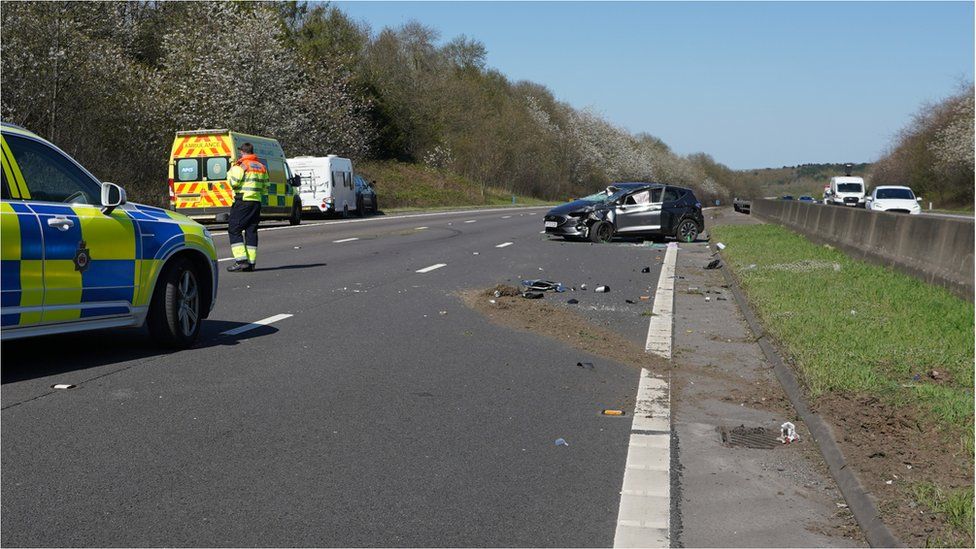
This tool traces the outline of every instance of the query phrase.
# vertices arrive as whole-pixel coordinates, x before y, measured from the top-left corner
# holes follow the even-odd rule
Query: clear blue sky
[[[578,108],[593,107],[611,121],[633,132],[646,132],[661,138],[678,154],[704,152],[735,169],[784,166],[815,162],[868,162],[877,159],[923,103],[937,101],[958,91],[961,83],[972,81],[974,68],[974,3],[968,2],[372,2],[334,2],[352,18],[368,23],[374,31],[416,20],[440,31],[442,42],[462,34],[483,42],[488,50],[488,63],[514,81],[529,80],[548,86],[557,98]]]

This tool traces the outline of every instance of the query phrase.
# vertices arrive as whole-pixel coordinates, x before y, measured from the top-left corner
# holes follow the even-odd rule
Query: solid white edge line
[[[440,263],[438,264],[432,265],[416,271],[414,272],[424,274],[422,273],[427,273],[440,268],[446,266],[446,264]]]
[[[645,351],[667,359],[671,359],[671,349],[673,314],[673,305],[675,266],[678,247],[676,242],[670,242],[668,246],[662,266],[655,297],[645,345]]]
[[[503,248],[508,246],[513,245],[513,242],[507,242],[494,246],[497,248]]]
[[[420,226],[422,227],[416,227],[415,230],[425,230],[429,228],[430,227],[424,226]]]
[[[360,239],[357,237],[353,237],[351,238],[342,239],[338,240],[334,240],[333,243],[343,243],[347,242],[356,241]]]
[[[460,216],[464,215],[512,211],[513,208],[494,208],[495,209],[475,210],[468,210],[398,215],[366,218],[360,219],[351,219],[312,223],[303,223],[299,225],[288,225],[264,228],[260,228],[259,232],[292,229],[297,229],[327,225],[360,223],[430,217],[436,217],[450,215],[456,215]],[[518,210],[523,210],[547,208],[551,208],[553,206],[536,206],[532,207],[514,208]],[[211,236],[226,235],[226,230],[217,232],[211,232]]]
[[[253,322],[221,333],[220,335],[236,335],[264,326],[268,325],[273,323],[294,316],[291,314],[277,314],[277,315]]]
[[[634,411],[614,538],[614,547],[670,547],[670,531],[671,495],[670,491],[671,433],[670,398],[669,380],[651,374],[648,369],[642,367]],[[678,248],[676,243],[670,243],[667,250],[658,283],[651,320],[649,324],[646,352],[671,360],[674,274]]]

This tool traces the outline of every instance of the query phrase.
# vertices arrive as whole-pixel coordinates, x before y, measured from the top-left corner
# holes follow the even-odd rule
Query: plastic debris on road
[[[711,261],[703,268],[709,270],[716,269],[720,268],[722,266],[721,261],[722,260],[716,259],[715,259]]]
[[[557,446],[569,446],[569,444],[566,440],[562,438],[559,438],[555,440],[554,444]]]
[[[642,301],[648,301],[650,300],[650,296],[648,295],[643,295],[638,298]]]
[[[717,249],[720,250],[720,251],[725,249],[726,247],[726,245],[720,242],[719,241],[716,245]]]
[[[536,292],[526,291],[521,294],[523,298],[530,299],[539,299],[543,298],[544,294],[541,292]]]
[[[603,415],[612,416],[622,416],[626,414],[623,410],[609,409],[604,409],[602,412]]]
[[[649,273],[650,271],[650,267],[643,267],[640,272],[643,273]]]
[[[593,363],[589,362],[577,362],[577,367],[585,369],[590,369],[591,371],[594,367]]]
[[[577,304],[580,302],[577,300],[578,299],[572,298],[566,301],[569,304]]]
[[[598,286],[594,291],[597,293],[607,293],[611,290],[609,286]]]
[[[629,304],[635,304],[635,302],[633,300],[629,299],[625,299],[625,302]]]
[[[795,429],[795,425],[790,422],[786,422],[781,425],[781,435],[776,439],[785,445],[793,442],[799,441],[799,437]]]
[[[526,291],[539,291],[537,292],[554,291],[560,293],[566,291],[566,287],[560,283],[552,281],[539,279],[534,279],[530,280],[522,280],[521,284],[525,287]]]
[[[585,290],[587,289],[587,285],[584,283],[585,284],[581,284],[580,287],[581,290]]]

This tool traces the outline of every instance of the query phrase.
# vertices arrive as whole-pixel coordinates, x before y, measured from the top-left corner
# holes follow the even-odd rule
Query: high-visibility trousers
[[[232,253],[237,262],[250,262],[253,266],[256,262],[258,239],[258,227],[260,219],[261,203],[256,201],[245,201],[237,199],[233,204],[230,211],[228,225],[228,232]]]

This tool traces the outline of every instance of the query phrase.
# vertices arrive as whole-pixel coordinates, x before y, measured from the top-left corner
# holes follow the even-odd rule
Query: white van
[[[288,164],[292,172],[301,179],[300,194],[303,211],[326,213],[340,213],[346,218],[351,211],[356,211],[357,201],[352,162],[350,159],[330,155],[326,157],[316,157],[304,156],[288,159]]]
[[[865,201],[865,186],[863,178],[854,176],[838,176],[831,178],[829,189],[825,190],[825,194],[824,203],[828,205],[841,205],[855,207],[864,207]]]

